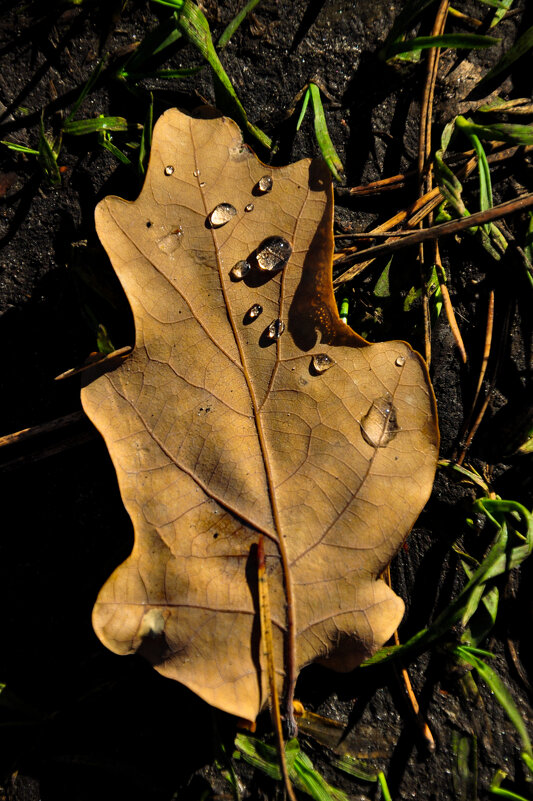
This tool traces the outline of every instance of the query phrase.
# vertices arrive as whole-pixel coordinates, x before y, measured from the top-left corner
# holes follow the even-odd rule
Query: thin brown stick
[[[464,431],[468,431],[473,416],[476,408],[485,376],[491,351],[494,321],[494,290],[491,290],[489,295],[484,346],[481,366],[474,398],[469,414],[464,427]],[[457,464],[461,465],[483,418],[490,399],[491,389],[487,393],[480,410],[467,436],[463,447],[457,460]]]
[[[40,435],[58,431],[83,421],[86,417],[83,411],[77,411],[45,423],[23,429],[19,431],[8,434],[0,438],[0,448],[11,445],[23,443]]]
[[[422,737],[429,751],[434,753],[436,746],[432,733],[427,723],[420,712],[420,707],[413,689],[407,669],[404,667],[400,670],[403,681],[403,685],[408,699],[411,705],[416,723]],[[389,587],[391,587],[391,583],[390,565],[388,565],[385,574],[385,580]],[[396,629],[393,636],[396,647],[400,645],[400,637]],[[395,666],[395,672],[399,682],[401,683],[399,674]]]
[[[281,719],[279,699],[277,688],[271,621],[271,615],[268,584],[266,569],[263,534],[260,533],[257,548],[258,570],[258,584],[259,606],[262,645],[267,667],[270,695],[271,716],[278,743],[278,751],[281,773],[285,788],[290,801],[296,801],[288,771],[285,753],[285,745]]]
[[[343,194],[363,196],[379,193],[383,191],[389,191],[405,187],[408,180],[416,175],[416,171],[412,170],[405,173],[399,174],[371,182],[344,190]]]
[[[455,234],[466,229],[488,223],[501,218],[509,214],[520,211],[533,205],[533,191],[514,199],[473,214],[456,220],[452,220],[436,226],[416,231],[409,237],[398,238],[392,242],[374,246],[337,259],[335,264],[344,263],[350,261],[359,262],[398,250],[426,241]],[[341,278],[345,280],[344,276],[339,276],[334,283],[341,283]]]
[[[458,326],[455,314],[445,279],[445,273],[440,256],[440,251],[438,241],[435,242],[435,259],[437,267],[437,272],[442,299],[448,323],[453,335],[457,347],[460,353],[463,363],[467,363],[467,355],[463,340]]]

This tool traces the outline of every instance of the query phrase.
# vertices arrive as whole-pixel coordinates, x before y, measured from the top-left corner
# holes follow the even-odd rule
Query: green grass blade
[[[339,769],[361,780],[369,782],[376,782],[378,777],[376,772],[372,771],[363,760],[356,758],[349,754],[345,754],[332,760],[333,765]]]
[[[512,6],[514,0],[500,0],[499,7],[496,11],[490,25],[490,29],[494,27],[500,22],[503,17]]]
[[[90,93],[95,85],[103,69],[106,60],[104,57],[96,66],[82,90],[78,98],[75,102],[70,112],[65,121],[65,124],[68,124],[78,110],[86,96]]]
[[[481,125],[464,118],[457,117],[456,123],[460,118],[462,121],[459,125],[463,131],[469,135],[476,135],[479,139],[486,140],[496,140],[506,142],[517,145],[528,145],[533,144],[533,124],[525,125],[506,123],[496,123],[489,125]]]
[[[118,72],[118,77],[135,80],[134,76],[143,72],[143,65],[150,59],[157,55],[159,55],[166,49],[177,41],[182,37],[182,33],[176,26],[176,13],[169,18],[160,23],[157,27],[146,35],[134,53],[130,56],[122,67]]]
[[[320,90],[316,84],[310,82],[309,86],[311,101],[313,106],[315,134],[321,153],[328,167],[336,180],[341,180],[341,174],[344,170],[342,163],[331,141],[327,127],[323,108],[320,96]]]
[[[240,12],[236,15],[223,32],[217,43],[217,48],[220,50],[225,47],[233,35],[250,11],[254,9],[261,0],[249,0]]]
[[[58,186],[61,182],[61,177],[57,161],[57,154],[59,147],[56,148],[51,145],[45,134],[43,118],[41,115],[40,124],[40,133],[38,147],[38,159],[42,169],[47,179],[52,186]]]
[[[436,47],[456,49],[473,49],[488,48],[500,42],[500,39],[488,36],[473,34],[443,34],[438,36],[429,36],[417,37],[408,40],[395,42],[390,45],[387,52],[387,59],[402,53],[422,50]]]
[[[392,801],[392,800],[386,779],[385,775],[384,775],[383,771],[378,771],[378,783],[379,783],[384,801]]]
[[[479,676],[487,685],[504,710],[519,736],[522,742],[523,749],[529,757],[533,757],[533,752],[530,739],[525,724],[511,695],[495,671],[475,654],[472,649],[465,646],[458,646],[452,650],[458,658],[475,668]]]
[[[428,7],[437,1],[435,0],[408,0],[404,7],[395,20],[384,46],[379,53],[379,57],[385,61],[389,57],[389,48],[393,42],[412,28],[414,20]]]
[[[20,152],[31,155],[39,156],[39,151],[25,146],[10,142],[6,140],[0,140],[0,144],[4,145],[9,149],[16,152]]]
[[[508,71],[513,64],[530,50],[533,46],[533,26],[531,26],[519,38],[513,47],[508,50],[497,63],[480,81],[477,86],[489,81],[501,74]]]
[[[108,139],[102,138],[100,141],[101,146],[108,150],[113,155],[123,164],[127,166],[131,166],[131,160],[118,148]]]
[[[129,127],[127,120],[122,117],[107,117],[101,116],[96,118],[70,122],[66,123],[63,128],[63,132],[66,134],[77,136],[95,133],[99,133],[103,131],[127,131]]]
[[[153,121],[153,93],[150,93],[150,101],[148,110],[142,132],[139,150],[139,158],[138,165],[140,174],[145,175],[148,165],[152,141]]]
[[[179,29],[198,50],[213,70],[217,100],[223,110],[240,120],[244,127],[265,147],[270,149],[271,141],[269,137],[249,122],[245,110],[237,96],[229,78],[222,65],[214,47],[208,22],[202,11],[190,0],[174,0],[174,2],[168,2],[161,0],[153,1],[178,9],[177,24]]]
[[[307,110],[310,97],[310,88],[308,87],[305,92],[302,102],[302,106],[300,112],[296,126],[296,131],[299,131],[300,128]]]
[[[121,76],[134,83],[144,79],[178,80],[195,75],[201,71],[205,65],[201,65],[194,67],[156,70],[149,72],[129,72],[125,73]]]

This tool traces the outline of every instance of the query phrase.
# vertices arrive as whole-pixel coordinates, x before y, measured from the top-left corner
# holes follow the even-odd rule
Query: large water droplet
[[[328,355],[324,353],[321,353],[313,355],[312,360],[312,366],[315,371],[319,373],[322,373],[326,371],[336,364],[335,360]]]
[[[164,174],[167,176],[169,176],[173,174],[175,168],[171,165],[169,165],[164,168]]]
[[[168,255],[171,255],[181,246],[184,232],[182,226],[179,226],[165,236],[157,240],[157,243],[160,250]]]
[[[209,222],[212,227],[219,227],[224,225],[230,221],[237,213],[235,207],[228,203],[222,203],[217,205],[209,215],[208,218]]]
[[[281,319],[277,319],[272,322],[268,327],[267,332],[267,337],[270,339],[279,339],[283,333],[285,329],[285,324]]]
[[[398,431],[396,414],[396,410],[390,398],[386,397],[381,397],[373,401],[368,411],[363,417],[360,422],[361,433],[366,442],[374,447],[385,447],[396,435]]]
[[[246,316],[249,320],[253,320],[257,318],[262,312],[263,311],[263,307],[259,304],[254,304],[248,311]]]
[[[399,367],[405,366],[404,365],[406,360],[404,356],[400,355],[396,358],[395,363],[395,365]]]
[[[259,268],[264,271],[271,272],[277,272],[285,267],[292,253],[292,245],[285,239],[277,236],[273,236],[265,239],[259,246],[256,253],[256,257]]]
[[[273,178],[269,175],[263,175],[259,180],[257,184],[257,189],[259,192],[266,193],[272,190],[273,184]]]
[[[230,270],[230,276],[233,280],[238,281],[242,279],[247,275],[251,268],[250,262],[243,260],[237,262]]]

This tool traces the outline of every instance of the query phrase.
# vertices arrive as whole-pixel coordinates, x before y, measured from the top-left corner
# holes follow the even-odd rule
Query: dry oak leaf
[[[96,209],[96,228],[132,306],[136,329],[135,350],[118,368],[90,380],[81,393],[84,409],[105,438],[116,470],[122,498],[134,524],[135,542],[131,556],[115,570],[99,594],[92,617],[96,633],[106,646],[120,655],[141,651],[159,672],[183,683],[212,705],[253,722],[268,696],[268,683],[259,625],[257,582],[257,542],[261,532],[264,538],[277,680],[290,698],[299,669],[319,658],[337,670],[350,670],[388,640],[402,617],[404,604],[379,577],[409,532],[431,491],[439,445],[434,398],[423,359],[404,342],[367,343],[339,319],[332,290],[333,202],[330,175],[323,161],[306,159],[282,168],[265,167],[243,143],[238,127],[227,118],[196,119],[171,109],[156,124],[149,168],[141,194],[134,203],[108,196]],[[287,265],[277,271],[259,269],[279,257],[281,263],[293,247]]]

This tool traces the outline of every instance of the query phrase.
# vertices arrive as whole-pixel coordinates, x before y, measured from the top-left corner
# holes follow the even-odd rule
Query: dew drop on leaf
[[[264,271],[271,272],[277,272],[285,267],[292,253],[292,246],[287,240],[281,237],[274,236],[269,237],[262,241],[257,250],[256,257],[259,268]]]
[[[200,173],[200,171],[199,169],[195,169],[193,172],[193,176],[195,177],[199,177]]]
[[[273,178],[269,175],[263,175],[259,180],[257,184],[257,188],[261,193],[266,193],[272,190],[273,184]]]
[[[397,425],[396,412],[395,408],[390,398],[386,397],[381,397],[373,401],[368,411],[363,417],[360,422],[361,433],[366,442],[373,447],[385,447],[396,435],[398,431]]]
[[[231,268],[230,272],[230,276],[232,279],[237,281],[243,279],[247,275],[251,268],[250,262],[244,260],[240,260]]]
[[[404,356],[400,355],[396,358],[395,363],[395,365],[399,367],[405,366],[404,365],[406,360]]]
[[[247,318],[251,320],[255,319],[262,313],[263,309],[263,307],[259,304],[255,304],[248,310],[247,314]]]
[[[272,322],[268,327],[267,331],[267,335],[269,339],[279,339],[283,333],[285,329],[285,324],[281,319],[277,319]]]
[[[164,172],[165,175],[168,176],[172,175],[174,173],[174,169],[176,169],[171,165],[169,165],[165,167]]]
[[[332,367],[336,362],[331,357],[324,353],[321,353],[313,355],[312,360],[312,366],[315,371],[319,373],[323,373]]]
[[[237,213],[235,207],[228,203],[222,203],[217,205],[209,215],[208,218],[209,222],[212,227],[219,227],[224,225],[230,221]]]
[[[254,204],[252,203],[250,203],[246,205],[244,209],[245,212],[250,212],[254,210]]]

